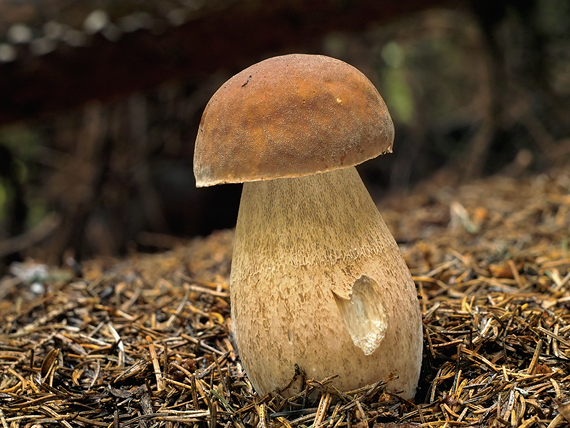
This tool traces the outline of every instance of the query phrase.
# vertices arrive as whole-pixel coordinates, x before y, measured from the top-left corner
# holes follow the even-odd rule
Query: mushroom
[[[206,107],[199,127],[194,156],[194,169],[197,187],[244,182],[236,227],[230,279],[231,314],[235,339],[243,366],[254,388],[260,395],[275,391],[290,396],[303,388],[302,378],[321,380],[334,375],[333,385],[344,392],[395,376],[387,388],[407,399],[414,397],[420,372],[422,348],[422,325],[415,285],[397,246],[355,168],[357,164],[391,151],[394,130],[387,108],[373,84],[357,69],[337,59],[316,55],[293,54],[267,59],[244,70],[227,81],[213,96]]]

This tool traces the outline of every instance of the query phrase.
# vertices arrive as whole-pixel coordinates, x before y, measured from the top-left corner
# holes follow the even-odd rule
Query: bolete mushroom
[[[378,91],[362,73],[342,61],[324,56],[295,54],[271,58],[247,68],[230,79],[213,95],[202,116],[195,147],[194,170],[198,187],[227,183],[244,182],[236,228],[230,281],[232,323],[241,361],[252,384],[259,394],[275,391],[290,395],[302,388],[300,373],[317,381],[334,375],[333,385],[345,391],[386,379],[393,373],[398,377],[388,384],[388,389],[406,398],[414,397],[421,365],[422,326],[416,290],[409,271],[392,236],[388,230],[354,166],[391,150],[394,130],[388,111]]]

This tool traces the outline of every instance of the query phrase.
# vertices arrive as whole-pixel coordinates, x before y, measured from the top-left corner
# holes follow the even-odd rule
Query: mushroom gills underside
[[[379,285],[375,280],[365,275],[363,275],[354,282],[349,299],[344,298],[333,291],[334,299],[339,310],[345,326],[355,346],[361,349],[365,355],[370,355],[375,351],[382,341],[385,336],[387,328],[387,315],[383,304]]]

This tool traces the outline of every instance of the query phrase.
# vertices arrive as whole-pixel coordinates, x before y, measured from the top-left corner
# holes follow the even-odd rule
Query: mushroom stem
[[[354,166],[314,175],[244,183],[236,230],[230,282],[234,331],[242,362],[253,385],[260,395],[289,386],[284,395],[295,394],[302,386],[298,380],[290,384],[296,373],[296,365],[309,378],[320,380],[333,375],[339,375],[332,383],[341,390],[348,390],[388,378],[391,373],[399,376],[387,386],[390,390],[410,399],[415,393],[421,363],[422,341],[422,325],[414,283],[396,244]]]

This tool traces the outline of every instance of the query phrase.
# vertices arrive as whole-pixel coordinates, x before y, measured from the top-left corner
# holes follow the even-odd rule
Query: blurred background
[[[563,0],[475,0],[471,1],[369,0],[166,0],[0,0],[0,272],[11,262],[33,257],[57,264],[69,256],[79,259],[95,256],[114,256],[133,251],[161,251],[196,236],[235,225],[241,187],[235,184],[196,190],[192,169],[193,146],[202,110],[215,90],[236,72],[266,57],[293,52],[318,53],[340,58],[363,71],[378,88],[390,109],[396,128],[395,154],[364,163],[359,169],[375,200],[399,192],[403,194],[423,180],[435,180],[445,185],[497,173],[517,177],[560,165],[570,160],[570,2]]]

